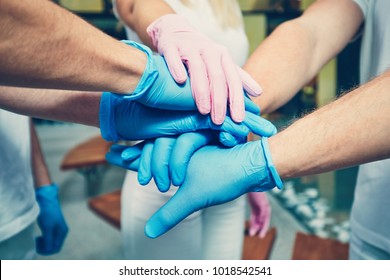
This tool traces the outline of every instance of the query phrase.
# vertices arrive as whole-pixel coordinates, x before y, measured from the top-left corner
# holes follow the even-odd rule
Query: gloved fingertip
[[[200,114],[205,115],[209,114],[211,111],[210,105],[208,101],[206,102],[196,102],[196,105]]]
[[[256,229],[252,228],[250,228],[249,232],[249,236],[253,237],[253,235],[254,237],[256,233]]]
[[[175,186],[181,186],[183,184],[184,180],[184,176],[183,176],[176,172],[173,172],[172,177],[172,184]]]
[[[257,82],[253,82],[249,87],[249,84],[246,88],[247,93],[252,96],[254,97],[258,97],[259,96],[263,93],[263,89],[262,88]]]
[[[181,84],[185,83],[187,79],[187,75],[181,71],[177,71],[177,69],[174,74],[172,72],[172,76],[176,83]]]
[[[155,224],[152,222],[148,221],[145,226],[144,231],[145,235],[150,238],[153,239],[154,239],[160,236],[161,235],[160,233],[161,231],[159,227],[159,224]]]
[[[221,138],[220,136],[220,142],[223,146],[228,147],[233,147],[238,144],[238,143],[234,138],[228,139],[222,136]]]
[[[214,114],[211,115],[212,122],[216,125],[222,125],[224,121],[225,118],[223,117],[225,116]]]
[[[158,190],[163,193],[167,192],[169,189],[169,184],[158,183],[157,186]]]
[[[234,111],[231,108],[231,116],[234,122],[235,121],[237,123],[242,123],[244,121],[245,117],[245,112],[244,110]]]

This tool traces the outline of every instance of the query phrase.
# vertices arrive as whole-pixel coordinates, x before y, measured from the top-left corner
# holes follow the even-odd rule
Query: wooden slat
[[[60,166],[61,170],[67,170],[77,168],[88,167],[103,164],[107,163],[106,162],[105,156],[109,149],[112,143],[106,141],[99,135],[88,140],[78,145],[69,151],[65,156]]]
[[[121,211],[121,189],[113,192],[101,195],[94,198],[90,199],[88,205],[90,209],[104,220],[112,225],[118,229],[120,229]]]
[[[298,232],[295,240],[292,259],[295,260],[344,260],[348,259],[348,255],[349,245],[330,239],[325,239],[312,235],[302,233]]]
[[[242,260],[265,260],[269,259],[270,254],[275,240],[276,234],[276,228],[271,228],[267,233],[265,237],[261,239],[258,236],[252,237],[246,234],[245,236]]]

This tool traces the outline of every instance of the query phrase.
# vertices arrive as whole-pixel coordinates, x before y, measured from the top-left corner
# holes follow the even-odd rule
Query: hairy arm
[[[0,108],[20,114],[45,119],[78,123],[93,126],[99,126],[99,110],[101,93],[95,92],[81,92],[58,90],[36,89],[9,87],[0,87]]]
[[[277,170],[282,178],[288,178],[320,173],[383,159],[390,157],[390,96],[389,92],[390,86],[390,70],[370,82],[354,90],[346,95],[303,118],[269,140],[272,157]]]
[[[309,7],[301,17],[287,22],[281,25],[261,44],[251,56],[243,68],[263,87],[264,95],[253,99],[260,107],[263,113],[268,113],[273,111],[286,103],[306,84],[314,77],[325,64],[342,50],[356,33],[363,20],[363,16],[358,6],[351,0],[319,0]]]
[[[116,4],[118,13],[120,17],[124,24],[128,26],[138,34],[143,43],[154,49],[151,38],[149,36],[146,31],[147,27],[155,20],[163,15],[171,13],[175,13],[173,9],[166,3],[162,0],[116,0]]]
[[[0,0],[0,58],[1,62],[0,75],[0,85],[9,85],[27,87],[67,89],[74,90],[107,91],[122,93],[128,93],[134,90],[145,68],[146,60],[145,54],[114,39],[95,28],[78,17],[55,4],[49,1],[35,0]]]

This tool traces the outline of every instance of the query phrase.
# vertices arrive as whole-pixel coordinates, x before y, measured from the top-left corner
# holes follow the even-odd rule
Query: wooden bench
[[[105,221],[113,226],[119,230],[121,226],[121,190],[116,190],[116,191],[98,196],[93,198],[89,200],[88,205],[91,210]],[[276,228],[271,228],[273,229],[269,230],[265,238],[261,239],[257,237],[251,237],[246,234],[245,235],[242,260],[265,260],[269,258],[273,245],[276,235]]]
[[[304,233],[298,232],[296,236],[294,246],[292,258],[294,260],[347,260],[348,258],[349,245],[345,243],[342,243],[336,240],[320,238],[320,237]]]
[[[86,187],[87,191],[90,196],[97,194],[100,190],[102,179],[109,165],[107,163],[105,156],[112,144],[111,142],[107,142],[100,135],[93,137],[71,149],[64,157],[59,168],[64,171],[76,169],[80,173],[82,174],[85,179]]]

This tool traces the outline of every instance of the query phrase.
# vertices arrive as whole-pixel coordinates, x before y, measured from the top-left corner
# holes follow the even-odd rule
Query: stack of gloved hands
[[[127,169],[138,171],[138,180],[143,186],[153,178],[160,191],[166,192],[172,184],[180,187],[174,196],[150,218],[145,227],[145,234],[153,239],[162,235],[192,213],[203,208],[227,202],[249,192],[260,192],[269,190],[275,187],[282,188],[282,182],[273,165],[269,151],[267,138],[275,134],[277,130],[272,123],[260,117],[260,110],[245,94],[243,88],[254,96],[260,94],[249,85],[255,83],[248,76],[242,75],[240,92],[243,103],[236,103],[245,106],[244,116],[239,115],[240,109],[235,108],[236,104],[230,103],[230,112],[226,113],[227,100],[225,95],[222,103],[216,97],[200,98],[194,97],[188,77],[180,85],[174,80],[163,57],[152,53],[147,47],[133,42],[124,42],[145,52],[148,58],[146,69],[135,91],[130,96],[121,96],[111,93],[103,93],[101,100],[100,115],[100,126],[102,135],[107,141],[132,140],[146,140],[132,147],[113,145],[106,157],[109,162]],[[220,108],[211,110],[211,114],[202,114],[196,110],[202,102],[211,102],[208,108]],[[251,219],[254,226],[251,230],[253,235],[259,223],[269,223],[269,219],[258,221],[254,212]],[[260,141],[244,143],[249,132],[262,136]],[[252,202],[264,201],[264,197],[253,195]],[[267,209],[262,211],[263,218],[269,214],[269,204]],[[219,102],[217,106],[212,102]],[[220,109],[221,105],[226,110]]]

